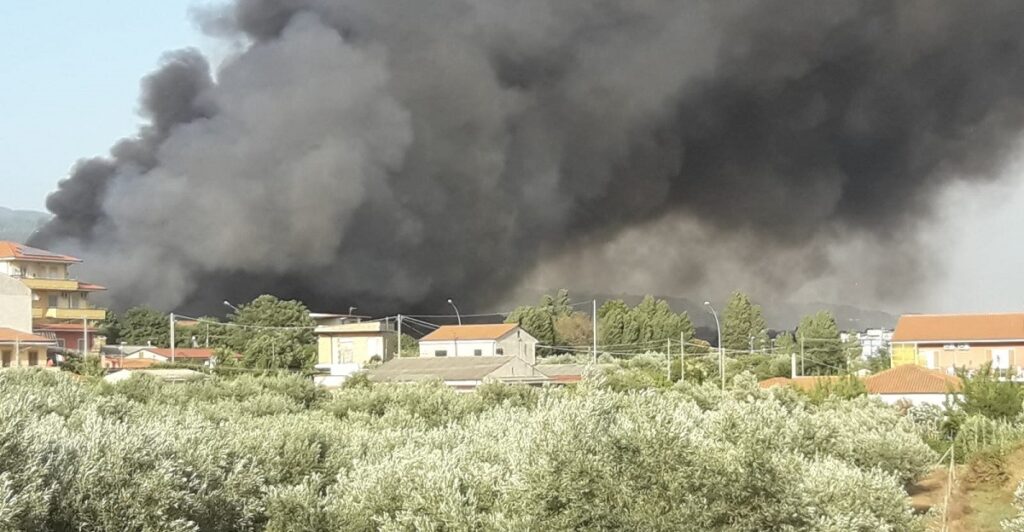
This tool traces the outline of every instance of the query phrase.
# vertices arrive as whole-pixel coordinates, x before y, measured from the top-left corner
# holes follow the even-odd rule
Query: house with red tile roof
[[[940,369],[951,375],[956,367],[974,371],[987,363],[1002,374],[1017,378],[1024,378],[1024,313],[989,313],[985,314],[914,314],[901,316],[892,338],[892,366],[911,364],[931,369]]]
[[[50,339],[29,333],[8,328],[0,328],[0,366],[5,368],[12,367],[41,367],[48,366],[47,349],[54,343]]]
[[[215,355],[215,350],[208,348],[177,348],[172,351],[170,348],[144,347],[124,356],[123,358],[124,362],[134,364],[128,361],[144,360],[148,360],[154,363],[164,363],[168,362],[189,363],[201,365],[207,365]]]
[[[448,325],[442,326],[419,340],[420,357],[479,357],[512,356],[531,364],[535,364],[537,339],[513,323],[494,324]]]
[[[949,394],[956,394],[961,389],[962,383],[958,377],[949,375],[942,371],[928,369],[910,363],[861,378],[868,395],[879,399],[888,404],[894,404],[901,401],[906,401],[915,404],[931,404],[940,405],[944,404]],[[807,376],[794,378],[776,377],[759,382],[760,387],[766,389],[779,386],[792,386],[808,391],[824,384],[849,377],[843,376]]]

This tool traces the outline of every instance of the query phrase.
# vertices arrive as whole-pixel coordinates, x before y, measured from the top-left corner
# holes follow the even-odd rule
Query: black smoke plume
[[[917,221],[928,217],[936,194],[955,179],[992,180],[1019,138],[1024,104],[1024,3],[1014,0],[929,2],[918,0],[522,0],[241,0],[196,16],[205,30],[242,46],[214,75],[197,51],[173,53],[142,85],[141,107],[150,124],[113,148],[110,157],[80,162],[47,201],[56,217],[31,243],[82,253],[92,276],[109,284],[116,305],[203,306],[265,292],[307,299],[315,308],[345,308],[353,301],[369,312],[428,307],[453,296],[468,304],[488,304],[513,287],[534,267],[581,242],[598,242],[664,217],[686,214],[713,235],[747,234],[765,259],[837,235],[865,235],[885,247],[913,237]],[[823,269],[818,263],[790,276],[812,276]]]

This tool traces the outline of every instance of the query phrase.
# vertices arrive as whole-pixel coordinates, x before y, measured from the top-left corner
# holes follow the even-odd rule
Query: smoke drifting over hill
[[[487,304],[558,255],[629,232],[639,245],[664,247],[681,261],[672,283],[701,284],[708,265],[696,259],[717,241],[745,244],[737,260],[763,260],[784,289],[829,271],[828,242],[851,237],[884,248],[913,240],[936,195],[953,180],[988,180],[997,175],[1024,122],[1024,3],[1012,1],[938,3],[913,0],[706,1],[652,0],[437,0],[242,0],[197,16],[207,32],[245,44],[214,73],[196,50],[172,52],[142,84],[141,108],[150,125],[114,146],[109,157],[80,161],[47,202],[55,218],[31,243],[83,254],[93,278],[110,283],[115,304],[200,305],[267,292],[304,298],[318,308],[343,308],[355,300],[370,312],[430,306],[452,295],[469,304]],[[700,250],[637,227],[682,217],[693,222],[702,236]],[[906,262],[876,268],[887,286],[905,286]],[[815,260],[779,260],[790,253]]]

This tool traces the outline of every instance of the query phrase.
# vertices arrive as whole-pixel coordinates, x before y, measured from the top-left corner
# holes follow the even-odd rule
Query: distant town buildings
[[[893,334],[893,330],[881,328],[871,328],[862,332],[841,334],[841,341],[846,342],[854,338],[861,347],[861,358],[870,358],[878,355],[881,351],[889,349]]]

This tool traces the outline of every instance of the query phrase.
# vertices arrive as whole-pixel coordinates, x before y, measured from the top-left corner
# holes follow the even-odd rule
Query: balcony
[[[90,320],[104,320],[106,315],[106,310],[101,308],[60,308],[50,307],[46,308],[34,307],[32,310],[32,317],[35,319],[49,318],[54,319],[79,320],[83,319]]]
[[[76,291],[80,288],[78,280],[64,279],[25,278],[24,278],[21,278],[22,283],[32,290]]]

